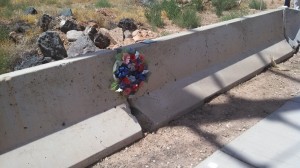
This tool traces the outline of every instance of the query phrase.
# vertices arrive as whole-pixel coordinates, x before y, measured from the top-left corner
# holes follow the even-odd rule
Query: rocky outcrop
[[[50,57],[55,60],[59,60],[63,59],[68,56],[63,44],[58,34],[59,33],[57,33],[53,31],[48,31],[41,34],[38,39],[38,45],[44,57]]]

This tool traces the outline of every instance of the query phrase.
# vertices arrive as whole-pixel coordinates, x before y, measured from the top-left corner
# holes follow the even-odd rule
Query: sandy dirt
[[[268,68],[267,70],[248,81],[239,85],[224,93],[214,98],[203,106],[171,122],[166,126],[157,130],[156,132],[148,133],[144,133],[144,138],[114,154],[89,167],[96,168],[110,168],[114,167],[131,168],[140,168],[144,167],[159,168],[184,168],[194,167],[209,156],[215,151],[231,141],[265,117],[280,107],[288,100],[300,94],[300,55],[299,53],[279,65],[286,70],[279,70],[273,67]],[[266,3],[273,5],[272,8],[282,6],[283,1],[269,0]]]

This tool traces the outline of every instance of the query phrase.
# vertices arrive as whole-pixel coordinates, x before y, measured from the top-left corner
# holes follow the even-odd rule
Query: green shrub
[[[145,11],[145,16],[148,21],[152,26],[161,27],[163,26],[163,22],[161,18],[161,13],[162,9],[160,4],[158,3],[152,3]]]
[[[0,7],[4,7],[10,5],[10,0],[0,0]]]
[[[261,0],[251,0],[249,3],[249,8],[259,10],[263,10],[267,9],[267,6],[265,2]]]
[[[237,18],[244,16],[248,14],[248,11],[246,10],[236,10],[232,11],[225,15],[220,18],[222,19],[220,20],[225,21]]]
[[[108,0],[98,0],[96,3],[96,7],[101,8],[107,8],[111,7],[111,5]]]
[[[222,16],[223,11],[229,10],[232,9],[237,6],[237,0],[212,0],[212,5],[216,8],[216,12],[217,16],[220,16],[218,17]]]
[[[177,18],[180,13],[180,11],[181,11],[179,6],[178,5],[175,0],[163,0],[161,4],[163,10],[165,10],[167,14],[168,18],[172,20]]]
[[[191,3],[195,8],[197,11],[202,11],[204,7],[203,5],[203,1],[201,0],[192,0]]]
[[[175,20],[175,24],[176,24],[181,27],[188,28],[195,28],[199,26],[200,24],[199,25],[199,20],[200,20],[197,14],[197,12],[195,8],[187,8],[185,9],[184,9],[181,15]]]

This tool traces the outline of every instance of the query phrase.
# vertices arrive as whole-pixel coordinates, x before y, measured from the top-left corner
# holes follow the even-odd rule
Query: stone
[[[110,39],[106,36],[102,35],[104,34],[98,33],[94,36],[94,43],[98,48],[103,49],[107,48],[110,44]]]
[[[113,44],[117,44],[117,42],[112,38],[108,29],[104,28],[100,28],[99,31],[99,32],[105,36],[106,36],[111,40],[109,41]]]
[[[48,31],[41,34],[38,39],[38,45],[44,57],[50,57],[55,60],[59,60],[63,59],[68,56],[63,44],[63,43],[59,36],[57,32],[53,31]]]
[[[20,60],[16,61],[16,66],[15,64],[14,70],[19,70],[35,66],[51,62],[53,60],[49,57],[41,57],[39,56],[37,51],[35,50],[31,51],[28,51],[23,54],[19,59]]]
[[[123,41],[123,33],[122,28],[114,28],[116,29],[109,30],[110,37],[114,42],[115,40],[116,44],[118,43],[122,43]]]
[[[91,27],[90,26],[86,27],[86,29],[84,31],[84,35],[85,35],[89,36],[91,40],[94,40],[94,37],[97,33],[97,29],[95,27]]]
[[[124,34],[124,38],[132,38],[133,37],[131,32],[128,30],[126,30],[122,33]]]
[[[75,30],[71,30],[67,32],[67,38],[69,42],[73,42],[77,40],[77,39],[84,34],[82,33],[84,32]]]
[[[63,10],[60,14],[62,16],[67,16],[65,17],[73,16],[72,10],[69,8],[67,8]]]
[[[125,19],[121,19],[118,24],[117,26],[121,28],[122,28],[123,32],[126,30],[133,31],[137,29],[137,28],[136,24],[135,24],[133,19],[129,18],[123,18]]]
[[[89,36],[84,35],[80,37],[77,40],[71,44],[67,52],[68,56],[68,58],[76,57],[81,55],[93,52],[100,50],[99,48],[95,46],[94,42],[89,38]]]
[[[139,41],[143,41],[143,40],[156,38],[158,36],[157,33],[155,33],[149,30],[137,30],[132,33],[133,35],[133,39],[135,42]]]
[[[123,45],[126,46],[132,44],[136,43],[135,42],[132,38],[125,38],[123,42]]]
[[[49,26],[51,22],[53,19],[52,17],[46,14],[43,14],[41,18],[39,20],[38,24],[39,26],[44,32],[48,30],[49,28]]]
[[[77,24],[70,20],[62,20],[60,23],[60,30],[65,33],[66,33],[71,30],[77,30]]]
[[[23,21],[19,21],[17,22],[16,22],[13,28],[13,32],[14,31],[17,33],[24,33],[28,30],[32,28],[31,27],[30,24],[27,23]]]
[[[38,14],[37,10],[33,7],[27,7],[24,12],[26,15],[34,15]]]

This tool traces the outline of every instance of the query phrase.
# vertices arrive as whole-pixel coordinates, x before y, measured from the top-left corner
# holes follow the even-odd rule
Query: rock
[[[38,24],[39,26],[44,32],[48,30],[49,28],[50,22],[54,19],[52,17],[46,14],[43,14],[41,18],[39,20]]]
[[[38,45],[44,57],[50,57],[55,60],[60,60],[68,56],[63,44],[58,34],[59,33],[57,33],[53,31],[48,31],[41,34],[38,39]]]
[[[16,61],[16,66],[15,64],[14,70],[19,70],[35,66],[51,62],[52,60],[52,59],[48,57],[44,57],[44,58],[39,56],[37,51],[35,50],[31,51],[29,51],[24,53],[19,59],[20,60]]]
[[[77,40],[77,39],[84,34],[82,33],[84,32],[75,30],[71,30],[67,32],[67,37],[68,41],[72,42]]]
[[[32,28],[31,27],[30,24],[27,23],[23,21],[19,21],[14,25],[13,30],[14,31],[17,33],[24,33],[28,30]]]
[[[136,43],[135,42],[132,38],[125,38],[123,42],[123,45],[126,46],[132,44]]]
[[[72,10],[69,8],[65,9],[60,13],[61,16],[65,16],[70,17],[68,16],[73,16]]]
[[[176,0],[176,2],[182,4],[186,4],[191,2],[191,0]]]
[[[101,50],[100,49],[96,47],[94,43],[89,37],[89,36],[84,35],[80,37],[79,37],[76,41],[72,43],[67,52],[68,54],[68,58],[76,57],[81,55],[89,53],[99,51],[97,50]]]
[[[126,30],[122,33],[124,34],[124,38],[132,38],[133,37],[131,32],[128,30]]]
[[[98,48],[103,49],[107,48],[110,44],[110,39],[106,36],[102,35],[104,34],[98,33],[94,36],[94,43]]]
[[[133,31],[137,29],[137,28],[136,24],[135,24],[133,19],[127,18],[123,18],[125,19],[121,19],[118,24],[117,26],[121,28],[122,28],[123,32],[126,30]]]
[[[148,39],[152,39],[157,37],[158,35],[155,33],[149,30],[137,30],[132,33],[133,36],[133,40],[136,42],[141,41]]]
[[[111,41],[115,41],[117,45],[117,43],[122,43],[123,41],[123,32],[121,28],[114,28],[116,29],[109,30],[109,34],[111,34],[107,37],[109,37],[113,40]]]
[[[117,43],[111,36],[109,32],[110,31],[104,28],[100,28],[99,31],[100,33],[109,38],[110,42],[110,43],[114,44],[118,44]]]
[[[38,14],[37,10],[33,7],[27,7],[24,12],[26,15],[34,15]]]
[[[65,33],[66,33],[71,30],[77,30],[77,24],[70,20],[62,20],[60,23],[60,30]]]
[[[97,31],[95,27],[86,27],[85,32],[84,30],[84,35],[85,35],[89,36],[91,40],[94,40],[94,37],[97,33]]]

